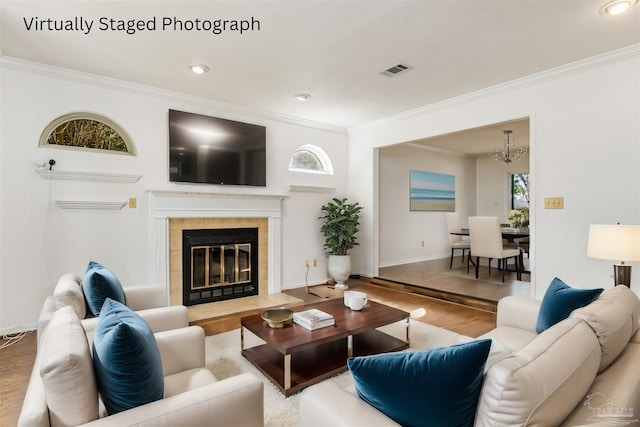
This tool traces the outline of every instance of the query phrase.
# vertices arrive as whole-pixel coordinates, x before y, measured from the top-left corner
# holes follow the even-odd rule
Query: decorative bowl
[[[272,328],[282,328],[287,322],[291,321],[293,315],[293,311],[288,309],[282,308],[268,310],[262,313],[261,318]]]

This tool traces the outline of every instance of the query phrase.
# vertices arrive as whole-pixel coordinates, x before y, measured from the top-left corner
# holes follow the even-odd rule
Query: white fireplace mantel
[[[153,264],[151,268],[154,274],[154,279],[165,286],[169,296],[169,218],[268,218],[268,290],[269,294],[282,292],[282,252],[281,248],[282,234],[281,218],[282,214],[282,202],[286,195],[217,193],[189,192],[156,190],[150,190],[149,195],[149,209],[152,227],[151,233],[151,249],[153,256]]]

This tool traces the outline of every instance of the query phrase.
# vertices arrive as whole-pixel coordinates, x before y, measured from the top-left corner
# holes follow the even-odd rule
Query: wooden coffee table
[[[241,353],[279,388],[282,393],[288,396],[325,379],[347,370],[347,359],[352,356],[361,356],[401,350],[409,348],[409,313],[371,301],[360,311],[353,311],[345,306],[342,299],[336,299],[296,308],[294,311],[302,311],[313,307],[334,315],[336,325],[311,331],[299,325],[291,323],[282,328],[270,328],[259,314],[241,318]],[[375,329],[387,325],[406,320],[406,336],[404,340],[394,337]],[[263,340],[266,344],[244,349],[244,332],[245,328]]]

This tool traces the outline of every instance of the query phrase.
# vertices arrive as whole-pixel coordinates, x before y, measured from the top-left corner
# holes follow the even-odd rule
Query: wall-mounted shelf
[[[336,188],[334,187],[317,186],[299,185],[289,185],[289,191],[292,192],[332,192],[336,190]]]
[[[142,175],[111,173],[83,172],[47,170],[35,170],[43,179],[58,180],[96,181],[101,182],[130,183],[138,182]]]
[[[125,200],[121,202],[105,201],[62,201],[56,200],[55,203],[62,209],[77,209],[100,210],[121,210],[126,204]]]

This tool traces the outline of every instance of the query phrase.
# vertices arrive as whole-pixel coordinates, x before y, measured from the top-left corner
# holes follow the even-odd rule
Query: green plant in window
[[[59,124],[51,133],[47,139],[47,143],[51,145],[56,145],[78,147],[124,152],[128,152],[127,145],[119,133],[107,124],[95,120],[87,119],[75,119]]]
[[[322,171],[323,167],[320,161],[317,156],[310,152],[305,150],[302,150],[295,153],[291,158],[289,168],[292,169],[309,170],[313,170]]]
[[[529,194],[528,187],[529,173],[514,173],[512,181],[513,185],[512,190],[514,198],[521,198],[526,200],[527,204],[529,203]]]

